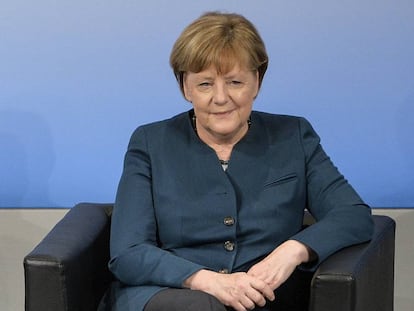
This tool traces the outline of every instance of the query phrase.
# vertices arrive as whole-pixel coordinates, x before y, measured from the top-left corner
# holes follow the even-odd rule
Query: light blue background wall
[[[0,207],[69,207],[80,201],[112,202],[121,171],[124,152],[131,132],[140,124],[168,117],[189,108],[188,104],[182,99],[168,64],[171,46],[183,28],[204,11],[217,9],[242,13],[256,24],[266,43],[270,59],[270,67],[255,109],[306,116],[322,137],[323,145],[338,166],[367,202],[373,206],[414,207],[414,0],[282,1],[215,1],[59,0],[1,0],[0,5]]]

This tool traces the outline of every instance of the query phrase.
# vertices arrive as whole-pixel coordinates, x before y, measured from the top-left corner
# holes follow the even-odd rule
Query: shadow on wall
[[[16,207],[33,206],[34,201],[39,206],[53,206],[53,202],[50,202],[48,184],[55,162],[55,155],[53,145],[53,141],[50,129],[47,123],[42,117],[31,112],[27,112],[14,110],[0,110],[0,203],[0,207]]]

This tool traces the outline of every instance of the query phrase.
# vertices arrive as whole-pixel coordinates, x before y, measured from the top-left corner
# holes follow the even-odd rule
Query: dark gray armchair
[[[107,267],[109,256],[109,235],[112,204],[97,204],[84,203],[74,206],[51,231],[24,259],[25,283],[25,311],[95,311],[101,298],[113,279]],[[336,253],[323,262],[315,273],[296,271],[290,280],[284,284],[277,296],[282,306],[277,310],[342,311],[393,311],[394,281],[395,222],[387,216],[373,216],[375,224],[375,232],[373,238],[369,243],[365,243],[346,248]],[[308,217],[305,225],[309,225],[311,221]]]

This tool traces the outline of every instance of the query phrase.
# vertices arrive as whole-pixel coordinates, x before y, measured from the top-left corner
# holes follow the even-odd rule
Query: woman
[[[118,190],[112,218],[110,268],[117,280],[107,296],[107,307],[113,310],[272,310],[275,292],[297,269],[313,269],[332,253],[344,247],[369,240],[373,229],[369,209],[334,166],[319,144],[319,138],[307,121],[302,118],[268,114],[251,110],[269,63],[264,44],[254,26],[242,16],[234,14],[207,13],[189,25],[177,40],[171,53],[170,62],[184,96],[192,105],[193,109],[166,120],[139,127],[131,137]],[[306,207],[317,220],[316,224],[302,230],[303,213]]]

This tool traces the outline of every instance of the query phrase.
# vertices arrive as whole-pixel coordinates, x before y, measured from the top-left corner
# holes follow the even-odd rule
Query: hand
[[[203,291],[214,296],[225,305],[231,307],[237,311],[244,311],[253,309],[256,306],[264,306],[267,299],[272,301],[275,297],[273,291],[266,283],[259,279],[241,272],[230,274],[222,274],[206,270],[200,270],[188,278],[184,283],[184,287]]]
[[[250,268],[247,274],[263,281],[271,287],[272,291],[276,289],[287,280],[299,264],[309,261],[310,257],[309,249],[303,244],[294,240],[288,240],[275,249],[275,250],[262,260]]]

